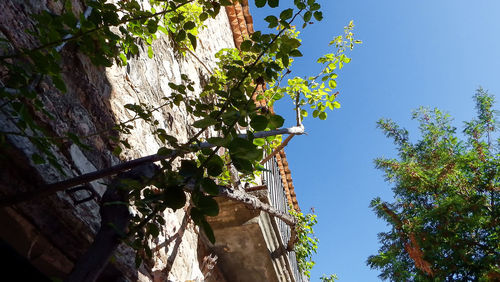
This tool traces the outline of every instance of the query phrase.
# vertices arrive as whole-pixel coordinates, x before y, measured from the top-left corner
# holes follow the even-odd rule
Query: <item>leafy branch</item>
[[[135,114],[132,118],[86,136],[78,136],[69,132],[64,136],[49,137],[48,130],[42,127],[32,112],[54,118],[52,113],[45,110],[43,101],[34,86],[42,80],[62,92],[68,91],[62,75],[60,49],[69,41],[96,66],[126,65],[128,58],[139,55],[139,45],[147,46],[147,54],[150,59],[154,56],[152,45],[159,31],[170,37],[180,52],[188,51],[207,68],[195,54],[197,30],[209,16],[216,17],[222,5],[232,5],[230,1],[185,0],[151,1],[151,11],[144,11],[136,0],[122,1],[115,4],[100,0],[88,2],[87,14],[75,16],[69,0],[60,16],[45,12],[34,16],[37,22],[36,28],[31,32],[41,44],[31,49],[18,48],[13,41],[7,44],[18,51],[0,57],[1,68],[6,70],[0,90],[3,116],[20,131],[0,131],[0,138],[15,135],[28,138],[39,151],[31,156],[35,164],[47,162],[63,171],[52,150],[58,149],[58,141],[69,139],[77,145],[84,145],[82,139],[112,131],[119,133],[121,146],[116,147],[114,153],[119,155],[123,148],[131,148],[124,137],[134,129],[132,121],[143,120],[151,129],[153,135],[163,144],[157,153],[59,182],[41,186],[35,192],[23,193],[0,199],[1,207],[40,198],[68,188],[118,174],[108,188],[106,196],[118,197],[118,201],[103,203],[102,210],[116,202],[122,205],[132,205],[138,213],[127,218],[128,233],[115,231],[108,234],[122,239],[138,251],[136,259],[140,264],[142,252],[151,257],[148,240],[158,234],[159,228],[164,222],[162,211],[168,208],[175,210],[186,206],[186,192],[190,194],[189,216],[202,229],[211,241],[215,240],[206,216],[216,216],[219,212],[215,196],[225,197],[242,202],[252,208],[265,211],[290,225],[295,234],[287,247],[292,248],[297,236],[299,243],[295,247],[303,271],[307,274],[312,264],[308,261],[318,242],[310,237],[315,216],[292,213],[295,217],[276,210],[235,187],[227,187],[222,179],[228,165],[237,177],[255,178],[262,166],[264,151],[281,150],[294,135],[304,134],[302,119],[307,116],[301,108],[307,104],[320,110],[320,119],[326,118],[325,108],[335,109],[335,95],[329,95],[315,81],[319,76],[309,80],[288,80],[288,87],[278,85],[289,72],[293,57],[300,57],[298,33],[291,24],[301,16],[305,27],[312,17],[321,21],[320,5],[313,0],[294,0],[295,7],[281,11],[278,16],[265,17],[272,27],[278,27],[276,33],[265,34],[257,31],[241,44],[241,50],[229,49],[223,50],[216,55],[219,61],[202,93],[194,93],[193,83],[186,74],[181,74],[181,84],[169,83],[172,94],[156,107],[140,103],[124,105]],[[187,142],[179,142],[176,137],[167,133],[153,117],[153,113],[167,106],[184,108],[196,120],[191,126],[197,129]],[[266,108],[256,106],[254,100],[266,100],[269,108],[286,94],[295,101],[298,127],[282,128],[284,119]],[[333,40],[338,52],[321,62],[330,64],[320,73],[330,86],[332,63],[341,67],[350,60],[343,54],[345,47],[353,42],[351,22],[341,40]],[[156,174],[145,179],[137,176],[135,171],[148,166],[155,167]],[[278,0],[256,0],[257,6],[277,6]],[[180,167],[173,167],[173,161],[182,158]],[[291,135],[280,145],[283,134]],[[209,130],[213,137],[201,138]],[[153,162],[161,162],[161,167],[157,168]],[[223,147],[224,159],[219,155]]]
[[[297,224],[295,226],[295,232],[292,232],[292,235],[295,235],[293,248],[295,252],[298,264],[299,270],[310,279],[310,271],[313,267],[315,263],[312,259],[312,255],[317,251],[319,241],[314,235],[313,226],[317,224],[317,219],[316,215],[312,213],[308,214],[303,214],[302,212],[294,210],[291,206],[289,209],[289,213],[297,220]]]

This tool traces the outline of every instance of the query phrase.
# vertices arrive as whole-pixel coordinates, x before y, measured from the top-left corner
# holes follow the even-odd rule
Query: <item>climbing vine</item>
[[[299,211],[295,211],[292,207],[288,210],[292,216],[296,218],[297,222],[295,227],[296,233],[296,239],[294,249],[296,256],[299,269],[303,274],[310,278],[310,272],[313,267],[316,263],[312,260],[312,256],[316,253],[318,247],[319,239],[315,237],[314,233],[313,226],[317,224],[317,216],[313,213],[305,214]]]
[[[120,165],[120,170],[111,168],[99,178],[148,162],[162,161],[157,173],[148,179],[126,179],[114,188],[127,191],[124,202],[134,206],[137,212],[131,219],[127,234],[120,234],[121,239],[137,250],[136,264],[153,255],[148,241],[158,236],[160,228],[165,222],[162,211],[168,208],[175,210],[183,207],[190,201],[190,216],[212,242],[216,239],[205,217],[218,215],[219,208],[213,197],[221,195],[224,186],[231,186],[233,176],[251,181],[264,168],[260,163],[265,153],[270,154],[281,142],[281,133],[303,134],[302,119],[308,116],[308,107],[312,112],[312,116],[327,119],[326,110],[338,108],[336,72],[351,60],[344,53],[360,41],[354,39],[352,32],[354,26],[351,21],[342,35],[329,42],[335,51],[318,59],[323,69],[318,75],[307,78],[290,78],[284,87],[281,82],[289,75],[293,57],[301,57],[299,33],[292,24],[302,18],[304,28],[313,20],[319,21],[324,17],[316,0],[294,0],[295,6],[264,18],[274,30],[268,34],[257,30],[241,43],[241,50],[223,49],[217,55],[218,62],[201,93],[195,93],[194,84],[186,74],[182,74],[180,83],[170,82],[171,95],[164,97],[162,105],[128,104],[124,107],[134,113],[133,117],[110,128],[84,136],[79,136],[69,131],[59,137],[54,137],[38,120],[53,120],[53,114],[44,107],[43,97],[37,89],[42,81],[63,93],[68,90],[61,69],[62,57],[60,51],[68,45],[89,58],[95,66],[109,67],[115,64],[126,65],[130,59],[140,55],[143,45],[149,58],[154,58],[154,41],[162,33],[170,38],[181,55],[195,55],[198,31],[207,19],[216,17],[222,6],[231,5],[230,1],[187,0],[147,1],[143,3],[136,0],[112,2],[104,0],[84,1],[85,7],[73,7],[70,1],[64,1],[63,10],[56,12],[43,11],[33,17],[36,23],[27,33],[36,43],[36,47],[19,46],[3,32],[6,37],[0,39],[0,114],[13,125],[12,130],[0,131],[0,142],[4,143],[12,136],[20,136],[28,139],[39,150],[30,156],[35,164],[49,163],[64,172],[54,152],[61,149],[61,142],[70,142],[88,149],[87,137],[98,135],[117,141],[113,153],[119,156],[123,149],[131,149],[125,137],[134,130],[132,121],[141,120],[153,127],[152,133],[163,144],[157,154]],[[166,106],[185,108],[196,120],[192,125],[196,132],[186,142],[182,142],[162,128],[152,113]],[[301,270],[308,276],[313,263],[310,258],[317,248],[318,240],[310,235],[317,216],[291,212],[296,217],[297,243],[295,249]],[[288,131],[281,129],[285,119],[269,110],[276,100],[289,96],[294,102],[298,113],[297,128]],[[53,193],[75,184],[88,182],[90,178],[81,177],[48,186],[40,195]],[[278,7],[279,0],[255,0],[256,7]],[[254,99],[267,101],[267,107],[256,107]],[[3,204],[27,200],[18,196],[15,201],[3,200]],[[180,158],[180,166],[174,168],[173,161]],[[207,131],[214,132],[210,138],[203,137]],[[239,132],[240,127],[247,128],[244,133]],[[185,157],[186,155],[195,156],[193,160]],[[121,133],[117,140],[115,133]]]

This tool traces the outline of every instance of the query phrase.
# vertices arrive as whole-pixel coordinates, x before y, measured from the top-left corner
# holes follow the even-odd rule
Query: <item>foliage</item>
[[[335,46],[336,52],[327,54],[317,59],[317,63],[325,65],[320,73],[313,77],[304,78],[298,77],[288,79],[287,86],[283,87],[280,86],[281,81],[289,72],[287,69],[279,73],[278,78],[274,81],[269,83],[269,87],[263,95],[262,99],[268,101],[269,107],[273,105],[275,101],[280,99],[286,94],[290,95],[294,101],[299,97],[298,106],[301,107],[307,105],[313,110],[312,115],[314,118],[319,117],[322,121],[327,118],[326,109],[332,110],[336,108],[340,108],[340,103],[335,100],[339,92],[333,92],[337,87],[337,83],[336,79],[339,75],[334,71],[337,69],[342,69],[345,64],[349,63],[351,59],[344,54],[347,49],[352,50],[355,44],[360,44],[361,40],[355,40],[352,31],[354,27],[353,21],[350,21],[348,26],[344,27],[344,35],[340,35],[334,38],[328,45]],[[292,28],[288,33],[290,40],[296,39],[295,43],[300,45],[300,40],[297,39],[299,33]],[[305,108],[300,111],[301,118],[308,116],[308,112]],[[302,56],[300,52],[294,55]],[[305,98],[300,97],[301,93]]]
[[[137,211],[124,240],[137,251],[136,263],[140,264],[143,258],[153,256],[148,240],[157,237],[165,221],[162,211],[168,208],[175,210],[184,207],[187,201],[191,201],[190,216],[212,242],[216,239],[205,217],[218,215],[218,206],[213,197],[218,194],[217,184],[228,185],[230,176],[227,165],[234,166],[240,176],[250,179],[263,167],[259,164],[265,150],[269,152],[281,142],[281,135],[255,139],[254,134],[259,131],[266,131],[282,127],[284,119],[280,116],[255,106],[254,97],[268,99],[269,106],[286,95],[294,99],[303,93],[305,98],[296,105],[304,118],[307,114],[301,107],[307,104],[314,109],[313,116],[326,117],[325,110],[337,108],[336,96],[323,83],[333,90],[336,86],[334,70],[351,61],[343,52],[358,42],[352,38],[352,21],[343,36],[337,37],[330,43],[336,51],[319,59],[318,63],[327,65],[318,76],[306,80],[299,78],[290,79],[287,87],[279,87],[279,81],[290,72],[291,57],[301,56],[299,34],[291,24],[302,16],[304,28],[314,20],[322,20],[320,5],[314,0],[294,0],[295,7],[285,9],[277,14],[265,18],[275,30],[269,34],[257,31],[241,44],[241,50],[227,49],[218,53],[219,63],[201,93],[194,93],[193,83],[186,74],[181,74],[181,81],[168,83],[172,91],[160,105],[130,104],[124,106],[134,114],[133,118],[84,137],[71,132],[57,138],[38,122],[40,118],[50,120],[54,116],[44,108],[43,95],[36,90],[41,80],[62,93],[67,90],[61,66],[62,60],[60,51],[66,44],[89,58],[95,66],[108,67],[113,64],[126,65],[128,61],[140,55],[142,46],[146,46],[148,58],[154,58],[153,42],[162,33],[170,38],[182,55],[187,51],[195,57],[198,30],[209,17],[215,18],[223,5],[231,5],[231,1],[185,0],[149,0],[150,9],[146,11],[137,0],[112,2],[104,0],[83,1],[87,8],[85,12],[76,15],[70,1],[64,1],[64,9],[59,15],[45,11],[33,16],[36,22],[35,29],[27,31],[39,42],[36,48],[23,49],[6,39],[0,40],[0,67],[2,72],[0,94],[2,115],[14,121],[17,131],[0,132],[0,142],[13,134],[28,138],[39,151],[30,156],[35,164],[49,163],[58,168],[62,168],[53,152],[62,149],[61,141],[72,142],[84,148],[88,148],[86,140],[89,136],[100,135],[106,138],[115,138],[112,132],[120,132],[119,145],[114,148],[114,154],[119,156],[123,149],[131,149],[125,137],[133,131],[132,121],[143,120],[151,126],[153,134],[163,146],[158,151],[158,155],[166,156],[162,163],[161,172],[148,183],[153,185],[145,188],[131,180],[121,189],[129,189],[129,202]],[[183,108],[197,120],[191,125],[197,130],[186,143],[179,142],[176,137],[169,134],[152,115],[164,106]],[[317,239],[308,237],[316,220],[315,216],[300,214],[298,256],[303,262],[301,266],[306,273],[312,267],[311,256],[317,247]],[[257,6],[278,7],[279,0],[255,0]],[[173,167],[172,162],[192,152],[196,159],[183,159],[179,167]],[[217,133],[206,140],[202,138],[208,129]],[[238,127],[246,127],[246,136],[239,136]],[[263,85],[270,86],[264,94],[257,89]],[[201,147],[204,141],[210,142],[215,148]],[[185,194],[186,186],[191,192],[189,196]]]
[[[312,213],[308,214],[304,214],[300,211],[296,211],[291,207],[288,212],[297,219],[296,232],[297,239],[295,243],[294,250],[295,252],[299,270],[305,275],[310,278],[310,271],[316,263],[312,259],[313,254],[317,251],[319,240],[315,237],[313,227],[317,222],[317,216]]]
[[[334,282],[339,279],[338,278],[336,274],[332,274],[328,276],[326,275],[322,275],[320,278],[321,281],[324,282]]]
[[[500,226],[499,189],[500,179],[498,143],[494,144],[493,137],[497,132],[497,117],[493,108],[494,98],[481,88],[474,97],[478,114],[476,119],[465,123],[463,138],[457,135],[456,128],[451,125],[449,116],[436,109],[421,108],[414,112],[413,116],[420,124],[421,139],[415,143],[410,142],[407,131],[400,128],[391,120],[380,120],[378,126],[396,143],[399,159],[390,159],[380,158],[375,161],[377,168],[384,171],[387,181],[394,183],[395,202],[389,203],[377,198],[372,201],[371,205],[378,216],[384,219],[391,227],[390,231],[378,234],[382,245],[377,255],[370,256],[367,262],[370,267],[382,270],[380,278],[398,281],[477,281],[498,280],[500,276]]]

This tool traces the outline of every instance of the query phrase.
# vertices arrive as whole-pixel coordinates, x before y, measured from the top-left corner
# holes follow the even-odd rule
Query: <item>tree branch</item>
[[[274,149],[272,153],[265,157],[260,163],[260,164],[264,164],[265,163],[273,157],[283,149],[288,143],[296,134],[290,134],[279,146]]]
[[[297,222],[295,218],[289,214],[281,211],[277,210],[271,206],[262,202],[256,197],[245,192],[241,190],[236,190],[228,188],[223,186],[219,186],[219,196],[243,203],[250,208],[255,209],[266,212],[272,216],[279,218],[294,229]]]
[[[282,150],[296,134],[290,134],[279,146],[274,149],[272,153],[264,158],[260,163],[260,164],[264,164],[265,163],[274,156]],[[297,127],[303,128],[303,126],[301,120],[299,104],[299,100],[300,94],[299,92],[296,97],[296,108],[295,106],[296,115]]]
[[[56,49],[60,50],[67,42],[73,40],[100,30],[107,27],[116,26],[130,22],[134,21],[138,21],[148,19],[168,13],[176,10],[181,7],[194,1],[195,0],[190,0],[180,4],[170,9],[167,9],[153,14],[131,18],[127,18],[122,20],[115,24],[99,26],[84,32],[77,33],[72,35],[63,37],[62,39],[44,44],[29,50],[26,52],[20,51],[15,52],[17,53],[6,55],[0,56],[0,60],[17,57],[26,53],[41,50],[52,46],[57,45]],[[90,14],[91,9],[84,12]]]
[[[113,180],[103,197],[100,210],[101,218],[101,226],[92,244],[85,254],[79,258],[66,282],[95,281],[106,266],[110,258],[116,250],[122,239],[133,235],[150,221],[158,212],[164,208],[162,204],[152,212],[138,225],[127,233],[126,232],[128,226],[131,218],[128,207],[128,190],[121,188],[122,184],[122,180],[130,179],[140,181],[143,185],[147,185],[148,179],[158,172],[159,168],[153,164],[140,166],[119,175]],[[291,227],[293,233],[297,222],[295,218],[289,214],[278,210],[267,204],[263,203],[256,197],[241,190],[235,190],[223,186],[219,186],[219,196],[243,203],[250,208],[266,212],[272,216],[276,217],[282,220]],[[195,186],[194,182],[190,182],[185,185],[184,190],[188,192],[192,192]],[[123,201],[124,205],[109,204]]]
[[[126,234],[127,229],[131,218],[128,205],[129,199],[129,191],[122,188],[124,180],[134,180],[139,182],[143,185],[147,185],[149,178],[154,176],[160,169],[154,164],[150,164],[141,166],[120,174],[113,180],[104,194],[100,207],[101,225],[99,230],[96,235],[92,244],[85,253],[79,258],[66,282],[74,282],[95,281],[105,268],[113,254]],[[119,202],[124,204],[114,204]]]

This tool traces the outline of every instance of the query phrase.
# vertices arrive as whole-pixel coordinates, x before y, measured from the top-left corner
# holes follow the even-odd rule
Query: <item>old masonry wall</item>
[[[94,67],[87,58],[68,45],[61,52],[63,60],[63,76],[68,88],[67,93],[62,94],[43,80],[36,88],[43,100],[45,108],[56,117],[52,120],[39,116],[40,122],[52,136],[61,136],[68,131],[80,136],[84,136],[110,128],[113,124],[130,119],[134,113],[124,108],[125,104],[144,103],[155,106],[162,104],[162,97],[170,95],[169,82],[181,83],[181,74],[186,74],[195,83],[192,95],[199,93],[203,83],[208,77],[208,71],[188,52],[185,57],[176,52],[166,36],[161,35],[153,44],[155,55],[151,60],[143,49],[138,57],[129,59],[126,68],[115,65],[107,69]],[[100,224],[97,200],[76,204],[66,192],[60,192],[56,195],[0,210],[0,226],[10,226],[0,230],[1,239],[8,243],[48,277],[63,277],[70,272],[76,259],[89,247]],[[63,143],[59,149],[54,151],[63,167],[64,175],[48,165],[36,165],[27,157],[37,151],[25,137],[9,136],[11,147],[3,148],[0,160],[0,193],[4,195],[37,189],[42,183],[52,183],[117,164],[122,160],[128,160],[156,153],[161,143],[151,134],[152,128],[142,121],[135,121],[132,125],[136,128],[127,137],[132,149],[124,149],[119,159],[112,154],[113,142],[96,134],[87,140],[90,150],[83,150],[71,143]],[[125,280],[153,281],[173,281],[202,280],[207,261],[205,252],[200,246],[197,228],[185,218],[185,212],[181,209],[176,212],[166,211],[166,224],[155,244],[154,259],[142,265],[139,270],[135,267],[133,251],[127,246],[121,245],[111,265],[105,271],[103,279],[124,275]],[[32,48],[38,44],[23,31],[34,27],[30,15],[47,9],[56,14],[62,9],[60,1],[40,1],[2,0],[0,4],[0,36],[7,38],[18,48]],[[222,9],[217,18],[208,20],[205,28],[200,31],[198,45],[195,54],[209,69],[215,66],[214,54],[222,48],[234,48],[233,35],[226,13]],[[166,107],[153,114],[161,123],[157,126],[184,142],[192,133],[190,126],[193,120],[182,107],[173,109]],[[15,129],[8,117],[0,113],[0,131],[10,131]],[[89,184],[101,195],[105,188],[106,179]],[[76,11],[82,11],[81,1],[72,0]],[[86,197],[82,191],[79,197]]]

